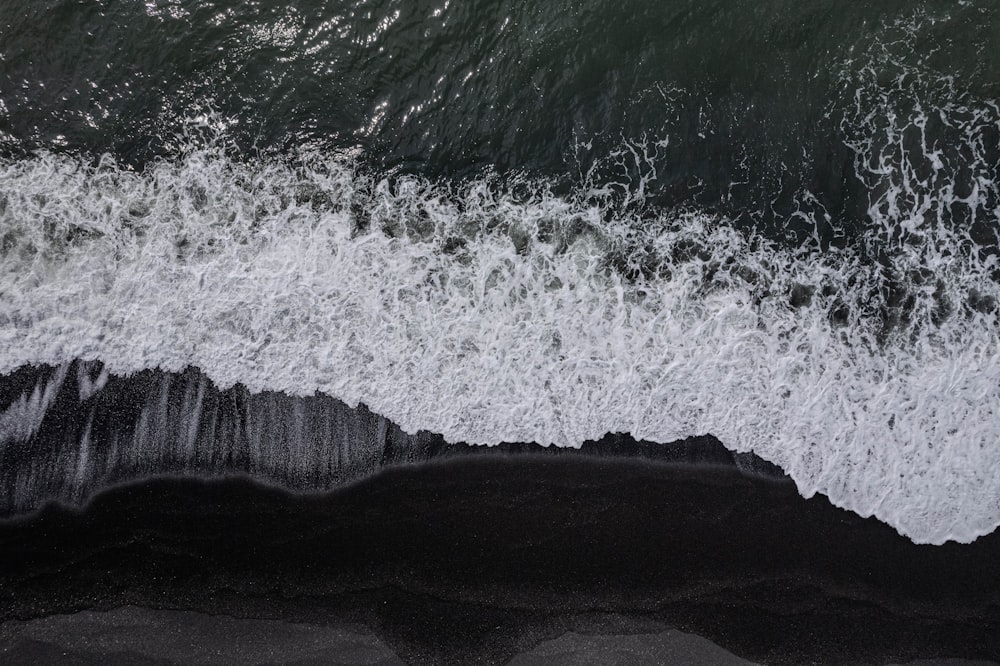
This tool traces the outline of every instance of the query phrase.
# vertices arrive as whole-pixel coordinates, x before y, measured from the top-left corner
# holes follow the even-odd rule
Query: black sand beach
[[[753,0],[337,0],[0,0],[0,664],[662,664],[1000,664],[1000,100],[1000,3],[996,0]]]
[[[212,663],[283,661],[271,651],[297,631],[329,652],[287,652],[298,663],[324,663],[342,645],[350,663],[506,663],[532,663],[529,653],[574,655],[631,654],[635,664],[671,649],[717,664],[709,643],[684,646],[675,630],[702,636],[741,659],[768,664],[885,664],[937,658],[996,659],[1000,650],[1000,538],[994,534],[968,545],[916,546],[883,524],[835,508],[822,498],[802,500],[791,483],[747,477],[733,467],[680,465],[566,455],[471,456],[393,469],[333,494],[295,495],[242,480],[153,479],[103,492],[83,512],[54,506],[0,526],[2,650],[7,659],[48,656],[58,645],[80,664],[115,658],[144,664],[142,648],[168,662],[201,657]],[[10,621],[120,608],[112,616],[78,615],[80,642],[74,643],[71,619],[59,630]],[[159,637],[152,643],[134,639],[137,626]],[[247,637],[262,632],[275,637],[254,647]],[[127,649],[107,641],[115,635],[129,636]]]

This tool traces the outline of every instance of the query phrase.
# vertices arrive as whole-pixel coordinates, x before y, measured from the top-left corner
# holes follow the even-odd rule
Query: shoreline
[[[353,623],[367,627],[406,663],[500,663],[566,633],[649,634],[671,628],[701,636],[741,658],[760,663],[897,663],[930,658],[996,659],[1000,652],[1000,537],[994,534],[967,545],[918,546],[874,519],[862,519],[819,498],[802,499],[791,485],[747,477],[735,469],[671,465],[610,458],[520,455],[467,457],[393,468],[330,494],[296,495],[240,479],[206,480],[158,479],[107,490],[81,511],[50,505],[30,518],[0,523],[4,621],[129,606],[338,627]]]
[[[120,485],[161,476],[221,478],[240,475],[294,492],[325,492],[348,486],[390,468],[455,457],[515,455],[613,457],[670,463],[734,467],[746,474],[791,482],[780,468],[754,454],[732,452],[712,435],[697,436],[665,444],[637,440],[627,434],[608,434],[577,449],[528,443],[503,443],[493,447],[446,441],[441,435],[425,431],[408,433],[362,404],[355,409],[327,395],[296,397],[277,392],[251,393],[241,384],[221,391],[198,369],[191,367],[178,374],[150,369],[127,376],[110,375],[100,362],[75,361],[61,366],[24,366],[0,379],[0,518],[30,514],[50,500],[80,507],[99,492]]]

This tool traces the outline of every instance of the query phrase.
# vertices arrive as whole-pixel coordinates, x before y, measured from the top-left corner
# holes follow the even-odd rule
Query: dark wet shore
[[[903,662],[931,658],[997,659],[1000,654],[1000,537],[995,533],[968,545],[916,546],[879,522],[832,507],[822,498],[803,500],[792,485],[747,476],[732,468],[630,461],[613,458],[526,455],[467,457],[391,469],[340,491],[323,495],[295,495],[242,480],[150,480],[104,492],[82,511],[52,506],[34,515],[0,524],[0,606],[3,622],[128,605],[327,627],[330,632],[364,629],[406,663],[501,663],[566,634],[660,634],[669,627],[703,636],[743,659],[770,664]],[[3,649],[12,649],[10,624],[6,624]],[[227,654],[224,638],[216,654]]]
[[[24,366],[0,378],[0,518],[28,513],[51,500],[79,505],[108,487],[164,475],[218,477],[241,475],[293,491],[328,491],[364,479],[391,467],[459,457],[533,454],[551,456],[625,457],[651,461],[733,467],[748,475],[788,480],[780,468],[751,453],[734,453],[710,435],[664,444],[637,440],[626,434],[608,434],[599,440],[584,442],[579,450],[525,443],[506,443],[491,447],[448,442],[439,434],[423,431],[410,434],[362,404],[355,408],[327,395],[293,396],[272,390],[254,394],[241,385],[220,389],[196,367],[177,373],[149,369],[126,376],[110,375],[101,363],[77,361],[59,366]]]

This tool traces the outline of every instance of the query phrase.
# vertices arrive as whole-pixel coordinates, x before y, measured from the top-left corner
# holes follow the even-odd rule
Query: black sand
[[[25,620],[53,614],[131,606],[188,611],[286,623],[305,623],[374,637],[406,663],[502,663],[547,641],[599,634],[660,635],[670,628],[703,636],[743,659],[764,663],[879,664],[936,658],[997,659],[1000,654],[1000,537],[994,534],[969,545],[916,546],[881,523],[834,508],[822,498],[802,500],[790,484],[747,477],[732,469],[566,456],[544,457],[473,457],[393,469],[334,494],[297,496],[244,481],[154,480],[103,492],[83,512],[52,506],[33,516],[0,524],[0,621]]]

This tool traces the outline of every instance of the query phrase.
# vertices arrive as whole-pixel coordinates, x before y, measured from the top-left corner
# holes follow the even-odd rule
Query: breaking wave
[[[710,432],[736,451],[751,451],[785,469],[805,497],[821,491],[836,505],[880,518],[917,542],[969,541],[1000,524],[1000,414],[1000,374],[997,169],[1000,111],[995,103],[967,99],[943,81],[937,89],[915,88],[913,72],[868,69],[843,126],[844,140],[856,154],[857,179],[870,195],[864,228],[838,237],[818,233],[792,245],[762,231],[743,229],[719,213],[643,205],[643,177],[623,189],[585,180],[571,193],[558,193],[545,181],[508,174],[460,183],[371,175],[349,156],[302,153],[289,158],[239,158],[218,146],[190,145],[182,155],[135,172],[112,160],[45,153],[0,163],[0,373],[28,364],[100,360],[111,374],[197,366],[219,385],[304,395],[321,392],[356,406],[360,401],[408,431],[431,430],[450,440],[487,445],[516,440],[573,447],[612,431],[661,442]],[[788,222],[842,230],[819,206],[804,206]],[[624,154],[642,167],[645,153],[632,145]]]

